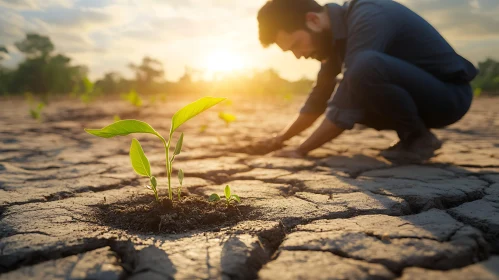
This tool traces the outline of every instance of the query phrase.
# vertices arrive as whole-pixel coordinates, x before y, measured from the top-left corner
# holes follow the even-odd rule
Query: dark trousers
[[[470,107],[474,95],[468,82],[451,81],[444,82],[420,68],[407,62],[382,53],[371,51],[365,51],[358,54],[352,65],[347,71],[341,86],[345,86],[353,103],[363,109],[364,115],[360,123],[379,130],[388,129],[397,131],[401,140],[408,140],[412,139],[429,128],[441,128],[456,122],[463,117]]]

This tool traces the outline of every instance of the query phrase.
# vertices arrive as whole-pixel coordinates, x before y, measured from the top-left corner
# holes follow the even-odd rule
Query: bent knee
[[[370,50],[365,50],[367,51],[362,51],[355,55],[345,74],[345,79],[353,86],[360,86],[372,83],[378,81],[382,78],[382,74],[381,70],[382,68],[383,54],[379,52]]]

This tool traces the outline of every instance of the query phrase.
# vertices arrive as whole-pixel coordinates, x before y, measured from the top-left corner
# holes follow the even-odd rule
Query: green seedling
[[[158,97],[157,99],[157,95],[151,95],[149,98],[149,102],[152,106],[153,105],[157,102]]]
[[[89,79],[85,77],[85,78],[82,79],[81,83],[83,86],[82,91],[83,91],[80,96],[80,100],[85,104],[87,105],[94,101],[97,96],[94,85]],[[80,91],[81,86],[77,85],[75,89],[78,91]]]
[[[183,142],[183,132],[177,142],[172,156],[170,158],[170,148],[174,132],[185,122],[226,99],[224,98],[204,97],[189,104],[178,111],[174,115],[171,122],[171,126],[168,141],[162,136],[147,123],[137,120],[124,120],[118,121],[101,129],[84,129],[87,133],[104,138],[111,138],[117,136],[123,136],[135,133],[153,134],[161,140],[165,148],[166,166],[166,171],[168,183],[168,198],[173,201],[173,194],[171,186],[171,181],[172,167],[175,157],[180,154]],[[135,172],[142,176],[149,177],[151,184],[150,188],[155,192],[156,201],[158,200],[156,188],[157,188],[156,178],[150,174],[150,169],[146,168],[149,164],[138,140],[134,139],[130,151],[130,155]],[[183,170],[179,176],[183,181]]]
[[[30,111],[29,111],[32,118],[39,121],[41,120],[41,113],[45,105],[43,102],[41,102],[34,108],[30,108]]]
[[[225,200],[227,207],[229,207],[231,203],[241,203],[240,197],[238,195],[232,194],[231,193],[231,189],[229,185],[226,185],[225,189],[224,190]],[[211,202],[216,202],[222,199],[220,197],[218,194],[214,193],[210,195],[209,200]]]
[[[159,101],[166,102],[167,100],[166,94],[161,94],[159,99],[161,100]]]
[[[133,89],[127,94],[122,95],[122,99],[129,102],[131,104],[136,107],[141,107],[142,105],[142,100],[138,93]]]
[[[30,92],[25,92],[24,94],[26,102],[30,105],[32,105],[35,101],[32,93]]]
[[[223,120],[226,124],[227,128],[228,127],[230,123],[235,121],[236,120],[236,116],[233,115],[228,113],[222,112],[219,113],[219,118]]]
[[[482,93],[482,89],[481,88],[477,88],[473,91],[475,92],[473,93],[475,98],[478,98],[481,94]]]

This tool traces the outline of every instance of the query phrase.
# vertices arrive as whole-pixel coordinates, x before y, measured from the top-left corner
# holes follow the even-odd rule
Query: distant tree
[[[0,95],[3,95],[7,93],[8,86],[10,77],[10,71],[9,71],[0,65]],[[0,63],[4,58],[3,54],[9,53],[5,46],[1,46],[0,44]]]
[[[147,56],[143,58],[141,65],[136,65],[132,63],[128,65],[135,73],[136,82],[137,90],[141,93],[149,93],[157,90],[157,83],[162,82],[164,75],[163,64],[158,60]]]
[[[102,93],[107,94],[116,94],[125,92],[129,90],[124,86],[123,85],[123,79],[121,75],[115,72],[110,72],[105,74],[103,78],[96,81],[95,85]]]
[[[489,58],[484,61],[478,63],[479,74],[472,83],[473,87],[476,89],[480,89],[480,91],[491,93],[499,93],[499,62],[495,60]]]
[[[72,66],[70,57],[60,54],[53,55],[55,48],[49,37],[36,34],[30,33],[21,41],[15,43],[15,46],[25,55],[26,59],[18,65],[18,69],[13,72],[9,83],[8,90],[14,93],[22,93],[28,91],[35,94],[62,93],[68,93],[73,90],[75,84],[83,80],[86,76],[88,71],[80,66]]]
[[[20,51],[30,58],[47,57],[50,53],[54,51],[55,48],[49,37],[36,34],[32,33],[28,33],[25,39],[19,42],[15,43],[15,45],[18,49]]]
[[[3,53],[7,54],[8,52],[8,51],[5,46],[0,45],[0,61],[4,59],[3,54]]]
[[[184,75],[179,79],[178,83],[182,85],[189,85],[193,82],[193,78],[195,74],[195,72],[192,67],[186,66],[185,67]]]

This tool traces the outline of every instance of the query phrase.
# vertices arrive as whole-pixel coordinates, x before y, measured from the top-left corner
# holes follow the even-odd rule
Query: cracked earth
[[[28,108],[22,101],[1,100],[0,125],[0,279],[453,279],[499,279],[499,100],[482,98],[475,101],[469,114],[458,123],[434,132],[446,143],[435,158],[422,165],[396,165],[377,155],[397,138],[394,132],[357,127],[302,159],[290,159],[243,154],[241,147],[281,129],[293,118],[300,105],[300,100],[274,105],[268,102],[234,101],[233,105],[219,105],[188,122],[179,129],[185,133],[183,152],[175,159],[174,172],[180,168],[185,171],[184,187],[188,195],[206,197],[215,192],[221,194],[226,183],[243,199],[240,206],[249,210],[243,221],[217,225],[209,229],[166,234],[159,232],[136,232],[107,224],[95,218],[98,206],[127,202],[135,197],[154,196],[144,187],[147,182],[133,172],[128,155],[131,136],[105,139],[86,134],[82,128],[100,128],[111,123],[114,115],[146,121],[162,134],[166,136],[173,112],[194,99],[153,105],[136,110],[124,103],[107,101],[87,107],[62,100],[51,103],[44,113],[44,121],[39,123],[27,117]],[[160,141],[149,135],[133,135],[140,140],[158,179],[161,194],[166,195],[163,147]],[[221,110],[235,114],[239,119],[227,127],[217,116]],[[304,139],[302,134],[288,144],[293,145]],[[205,132],[199,129],[207,124]]]

